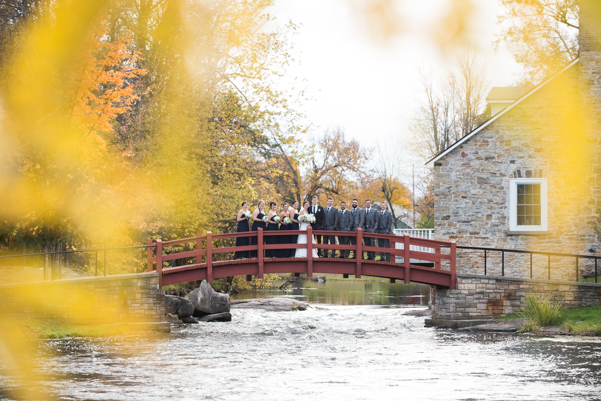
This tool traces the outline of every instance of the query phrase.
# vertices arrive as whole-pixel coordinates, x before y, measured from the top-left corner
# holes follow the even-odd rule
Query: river
[[[350,281],[345,284],[304,282],[289,294],[323,301],[305,311],[271,312],[256,310],[233,310],[233,322],[174,326],[170,335],[116,339],[95,340],[77,339],[46,341],[39,352],[44,355],[44,369],[54,377],[46,385],[62,400],[310,400],[314,399],[335,400],[586,400],[601,399],[601,342],[590,339],[557,338],[499,334],[474,334],[424,327],[424,318],[404,315],[409,308],[403,300],[421,293],[420,301],[429,291],[385,282]],[[342,285],[364,288],[364,294],[337,298],[328,294],[328,288],[339,290]],[[57,351],[50,357],[49,350]]]

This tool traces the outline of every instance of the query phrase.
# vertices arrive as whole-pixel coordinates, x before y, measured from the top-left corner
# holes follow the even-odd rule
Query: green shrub
[[[541,327],[561,325],[566,319],[565,309],[560,301],[551,301],[548,297],[544,296],[537,297],[537,296],[533,294],[526,295],[526,304],[524,309],[520,314],[520,316],[537,326]]]

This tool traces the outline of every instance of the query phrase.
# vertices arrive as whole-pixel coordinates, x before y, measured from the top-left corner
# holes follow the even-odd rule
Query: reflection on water
[[[406,284],[399,282],[393,284],[383,280],[376,280],[332,279],[328,277],[325,283],[314,282],[308,279],[299,280],[291,285],[286,291],[276,290],[261,291],[238,294],[233,298],[239,299],[258,298],[268,296],[277,296],[288,295],[312,303],[319,303],[335,305],[400,305],[413,306],[428,305],[430,292],[430,286],[419,284]],[[284,283],[283,281],[276,283],[277,287]]]

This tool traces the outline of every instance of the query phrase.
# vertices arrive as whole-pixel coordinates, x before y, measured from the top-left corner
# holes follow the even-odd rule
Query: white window
[[[510,209],[510,216],[509,229],[510,233],[538,233],[547,231],[547,180],[539,178],[525,178],[521,179],[510,179],[510,197],[509,201]]]

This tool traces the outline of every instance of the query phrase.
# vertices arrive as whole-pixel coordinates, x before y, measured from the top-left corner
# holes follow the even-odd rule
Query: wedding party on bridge
[[[249,202],[243,202],[242,206],[237,215],[237,233],[260,230],[279,231],[279,235],[266,237],[267,244],[307,244],[307,234],[294,235],[289,234],[289,230],[298,231],[306,231],[309,226],[316,230],[348,232],[356,232],[359,227],[367,233],[392,234],[392,215],[387,209],[386,201],[379,202],[379,209],[372,208],[371,200],[366,200],[364,209],[358,207],[358,199],[352,199],[351,207],[347,210],[346,202],[341,201],[338,208],[333,205],[333,198],[329,197],[327,201],[327,206],[323,207],[318,204],[318,196],[311,197],[312,203],[305,201],[299,211],[299,202],[295,201],[291,204],[287,202],[283,203],[279,213],[276,202],[269,202],[269,211],[265,212],[265,202],[260,200],[255,210],[251,214]],[[313,243],[326,244],[355,245],[356,237],[342,235],[316,235],[312,237]],[[307,257],[306,248],[297,249],[282,249],[267,251],[266,257],[274,257],[283,258],[292,257],[303,258]],[[351,251],[339,251],[337,255],[334,251],[313,249],[313,257],[330,257],[351,258]],[[390,241],[385,238],[375,241],[370,237],[364,237],[364,245],[369,246],[378,246],[384,248],[390,248]],[[255,251],[246,252],[236,251],[234,258],[245,258],[257,256]],[[247,237],[237,237],[236,246],[248,246],[249,242]],[[368,252],[361,257],[370,260],[376,260],[375,252]],[[379,253],[379,260],[390,261],[390,253]],[[256,238],[252,237],[251,243],[256,246]]]

